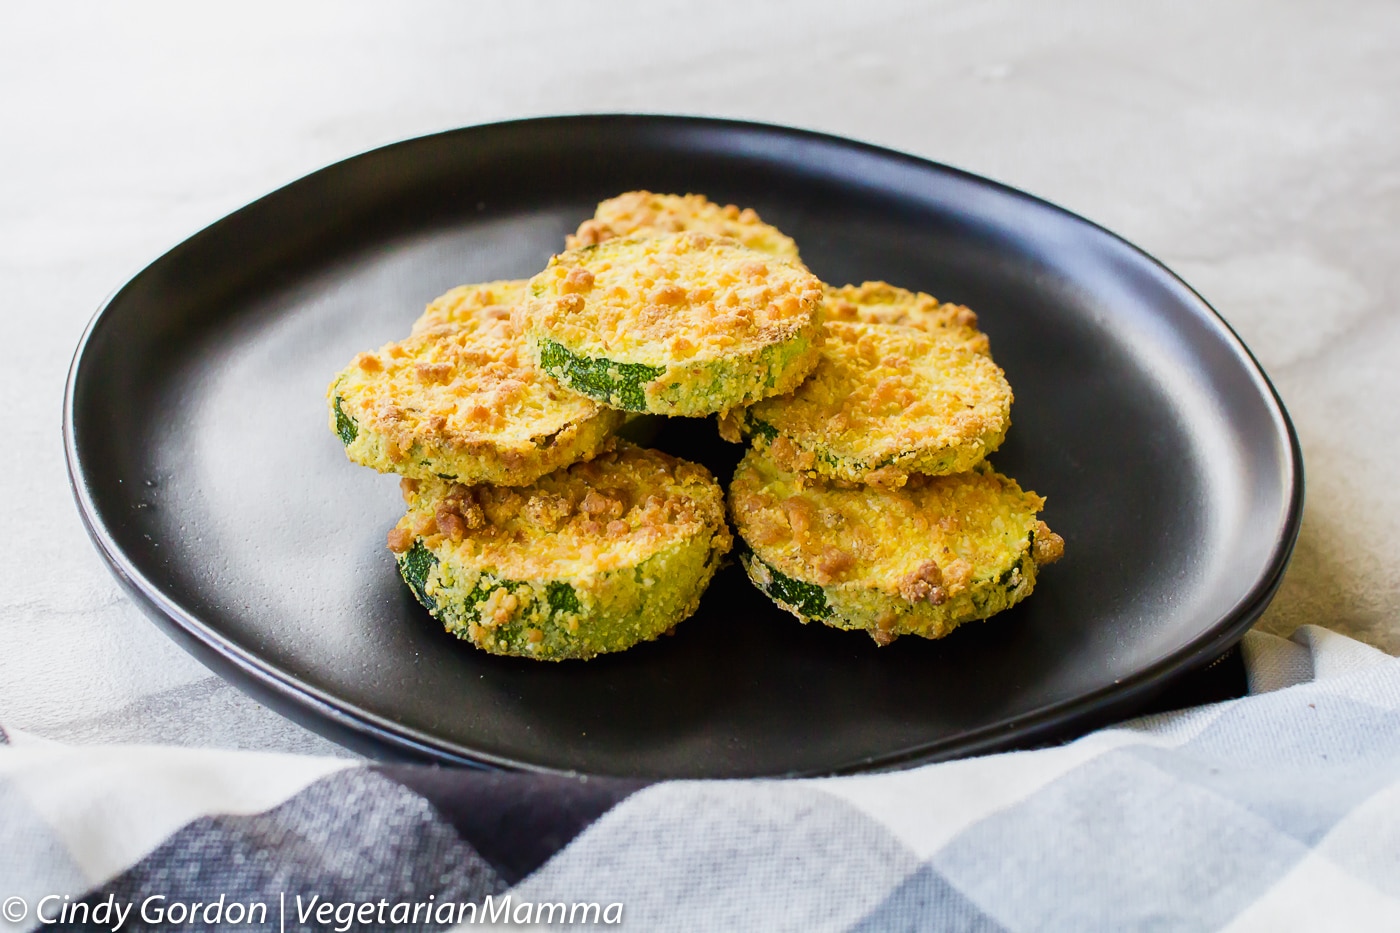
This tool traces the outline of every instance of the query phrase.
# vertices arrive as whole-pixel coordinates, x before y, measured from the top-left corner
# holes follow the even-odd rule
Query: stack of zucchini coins
[[[987,617],[1030,593],[1038,566],[1058,557],[1064,543],[1035,518],[1042,501],[984,463],[1008,430],[1011,393],[970,310],[878,283],[833,290],[802,265],[795,242],[748,211],[699,197],[631,192],[605,202],[534,279],[462,286],[433,301],[405,339],[357,356],[328,389],[331,427],[354,462],[399,475],[408,510],[387,537],[402,575],[420,602],[453,633],[490,652],[549,660],[592,657],[655,638],[691,615],[731,544],[723,491],[704,467],[619,440],[615,432],[636,412],[694,417],[718,414],[722,436],[753,443],[730,484],[728,510],[746,546],[740,558],[757,587],[800,619],[869,631],[881,645],[902,633],[939,637],[964,620]]]
[[[705,416],[796,388],[817,363],[823,285],[797,261],[771,255],[781,235],[752,216],[693,199],[679,232],[583,244],[556,257],[535,279],[460,286],[432,302],[405,339],[359,355],[329,386],[330,425],[353,462],[399,476],[408,511],[387,536],[402,575],[417,598],[449,631],[489,652],[547,660],[590,657],[654,639],[691,615],[732,543],[722,490],[704,467],[618,439],[617,431],[636,411]],[[700,229],[700,215],[710,216],[710,233]]]
[[[1039,567],[1060,558],[1065,542],[1036,517],[1045,500],[992,469],[985,458],[1001,444],[1009,428],[1012,392],[971,309],[880,282],[825,287],[817,363],[797,387],[728,407],[718,418],[721,436],[751,443],[727,490],[730,516],[742,541],[740,557],[754,585],[801,620],[866,631],[882,646],[904,633],[939,638],[964,621],[987,618],[1030,595]],[[634,192],[603,203],[569,243],[606,249],[611,242],[689,230],[731,237],[782,262],[801,262],[794,241],[745,210],[718,207],[693,194],[683,197]]]

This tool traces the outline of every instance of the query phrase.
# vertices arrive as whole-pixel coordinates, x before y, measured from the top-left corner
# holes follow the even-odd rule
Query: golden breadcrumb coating
[[[707,470],[697,464],[624,443],[611,452],[544,476],[528,487],[467,486],[436,481],[402,480],[408,512],[390,533],[388,543],[416,596],[455,634],[490,652],[552,660],[592,657],[657,637],[690,615],[732,541],[724,516],[723,493]]]
[[[331,427],[340,437],[351,460],[374,469],[422,478],[445,477],[469,483],[526,484],[555,469],[596,455],[612,443],[612,433],[626,416],[565,389],[536,366],[509,317],[483,305],[490,312],[467,316],[458,322],[438,324],[373,352],[362,353],[334,379],[328,390]]]
[[[514,313],[542,368],[572,388],[615,407],[662,414],[700,416],[792,390],[816,363],[822,284],[798,263],[753,251],[732,240],[699,233],[683,233],[650,238],[615,239],[559,254],[529,284],[531,296]]]
[[[692,231],[732,238],[749,248],[762,252],[797,260],[798,250],[794,241],[776,228],[761,221],[756,211],[731,204],[721,206],[698,194],[657,194],[647,191],[632,191],[604,201],[597,206],[594,218],[583,222],[576,233],[566,238],[566,248],[570,249],[602,243],[607,240],[636,234],[646,236]]]
[[[989,342],[986,335],[979,331],[977,313],[962,305],[941,302],[927,293],[910,291],[881,281],[868,281],[858,285],[848,285],[838,288],[827,285],[825,289],[826,319],[902,325],[917,328],[962,344],[975,352],[990,356]]]
[[[831,320],[825,324],[826,336],[818,365],[810,377],[789,395],[766,399],[721,420],[721,434],[731,441],[746,433],[782,467],[808,475],[898,487],[913,473],[942,474],[966,471],[1001,444],[1010,423],[1011,390],[1001,370],[987,357],[958,344],[903,326]]]
[[[1033,588],[1038,567],[1060,558],[1065,542],[1035,516],[1045,501],[983,463],[972,471],[941,477],[917,476],[898,490],[831,482],[805,482],[758,451],[750,450],[736,471],[728,492],[730,511],[738,533],[752,553],[740,557],[755,585],[804,622],[814,619],[839,628],[866,630],[882,645],[905,633],[940,638],[964,621],[989,617],[1026,597]]]

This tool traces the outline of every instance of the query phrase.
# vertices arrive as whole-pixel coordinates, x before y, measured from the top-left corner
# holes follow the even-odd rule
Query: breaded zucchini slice
[[[438,481],[402,481],[409,510],[387,537],[402,575],[422,604],[452,633],[491,653],[549,660],[583,658],[624,649],[659,636],[692,614],[732,541],[725,519],[722,491],[707,470],[699,465],[623,442],[613,451],[543,477],[527,487],[466,486]]]
[[[649,238],[616,239],[556,255],[545,270],[530,280],[530,296],[516,310],[517,319],[541,368],[571,388],[615,408],[668,415],[703,416],[793,390],[816,364],[820,335],[821,283],[796,262],[759,253],[730,240],[696,232]]]
[[[977,314],[965,306],[942,302],[927,293],[910,291],[881,281],[868,281],[858,285],[825,286],[826,319],[900,325],[916,328],[961,344],[978,353],[990,355],[988,338],[978,328]]]
[[[331,428],[343,442],[350,460],[374,469],[419,478],[445,478],[472,484],[524,485],[563,466],[595,456],[613,442],[612,431],[621,425],[626,416],[567,390],[537,367],[508,317],[482,315],[455,323],[440,324],[373,352],[363,353],[333,380],[328,390]]]
[[[882,646],[905,633],[938,639],[965,621],[988,617],[1020,601],[1032,592],[1039,567],[1062,556],[1064,541],[1035,516],[1045,501],[983,463],[971,471],[943,477],[918,476],[900,489],[804,482],[756,450],[749,450],[729,485],[729,510],[745,546],[739,556],[751,580],[761,591],[805,623],[814,620],[837,628],[866,630]]]
[[[414,323],[411,333],[415,335],[442,325],[466,323],[483,318],[508,319],[513,308],[525,296],[528,281],[522,280],[501,280],[455,287],[429,303],[424,312]]]
[[[830,320],[817,369],[792,394],[764,400],[721,419],[721,435],[733,442],[748,434],[758,448],[767,449],[780,466],[813,478],[821,477],[898,487],[912,474],[949,474],[968,470],[1001,444],[1010,423],[1012,392],[1000,368],[986,356],[912,328],[893,325]]]
[[[731,204],[721,206],[698,194],[657,194],[647,191],[632,191],[599,203],[593,218],[583,222],[576,233],[566,237],[566,248],[571,249],[598,244],[610,239],[635,235],[649,236],[691,231],[732,238],[748,248],[773,255],[797,260],[799,256],[795,242],[776,228],[761,221],[756,211]]]

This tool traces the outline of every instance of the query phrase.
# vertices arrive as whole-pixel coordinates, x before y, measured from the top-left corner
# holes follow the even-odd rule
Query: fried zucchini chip
[[[1001,444],[1009,427],[1012,392],[1001,370],[989,358],[957,344],[908,327],[833,320],[825,324],[826,335],[817,366],[810,377],[789,395],[767,399],[721,418],[721,434],[732,442],[747,434],[781,466],[803,475],[898,487],[912,474],[949,474],[968,470]]]
[[[576,233],[566,237],[566,248],[571,249],[598,244],[611,239],[634,235],[651,236],[691,231],[732,238],[750,249],[794,260],[799,258],[796,243],[776,228],[761,221],[757,213],[749,208],[742,209],[732,204],[721,206],[698,194],[657,194],[647,191],[632,191],[604,201],[597,206],[594,218],[583,222]]]
[[[817,363],[822,284],[797,262],[752,251],[733,240],[700,233],[683,233],[649,238],[614,239],[554,256],[548,267],[529,282],[530,297],[517,306],[514,316],[541,368],[572,389],[615,408],[677,416],[702,416],[792,391]]]
[[[745,547],[739,556],[753,584],[802,622],[817,621],[836,628],[867,631],[882,646],[905,634],[939,639],[966,621],[989,618],[1031,594],[1040,567],[1061,557],[1065,542],[1036,517],[1045,501],[984,464],[968,472],[938,477],[918,476],[900,489],[804,482],[756,450],[750,450],[737,469],[728,493],[730,513]]]
[[[359,355],[329,386],[330,427],[342,441],[351,460],[374,469],[423,479],[442,478],[473,484],[525,485],[558,468],[596,456],[613,442],[612,434],[626,416],[566,389],[536,366],[503,306],[479,303],[478,313],[460,315],[461,319],[417,329],[414,336]],[[443,304],[443,308],[464,308],[460,302]]]
[[[927,293],[910,291],[881,281],[839,287],[825,286],[826,320],[855,321],[913,327],[965,346],[975,352],[990,356],[988,337],[978,329],[977,314],[965,306],[942,302]]]
[[[526,488],[467,486],[439,481],[402,481],[409,509],[387,538],[401,573],[417,598],[450,632],[491,653],[547,660],[583,658],[622,650],[665,633],[694,612],[704,590],[733,542],[724,517],[723,493],[708,471],[696,464],[622,442],[615,451],[542,477]]]

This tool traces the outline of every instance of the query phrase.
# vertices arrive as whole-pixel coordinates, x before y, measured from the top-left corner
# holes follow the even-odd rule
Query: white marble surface
[[[502,3],[3,4],[0,13],[0,343],[9,353],[0,369],[8,430],[0,465],[0,723],[73,741],[139,740],[326,751],[333,747],[229,688],[167,640],[120,593],[87,540],[68,491],[59,428],[63,382],[72,349],[95,306],[125,277],[203,224],[323,164],[392,140],[470,123],[541,114],[598,111],[678,112],[739,117],[815,128],[900,148],[1019,186],[1101,222],[1165,260],[1215,304],[1261,358],[1294,417],[1305,451],[1309,500],[1290,574],[1260,626],[1282,634],[1311,621],[1400,653],[1400,565],[1389,533],[1400,526],[1400,368],[1400,5],[1391,0],[1287,3],[1235,0],[1175,4],[943,2]]]

